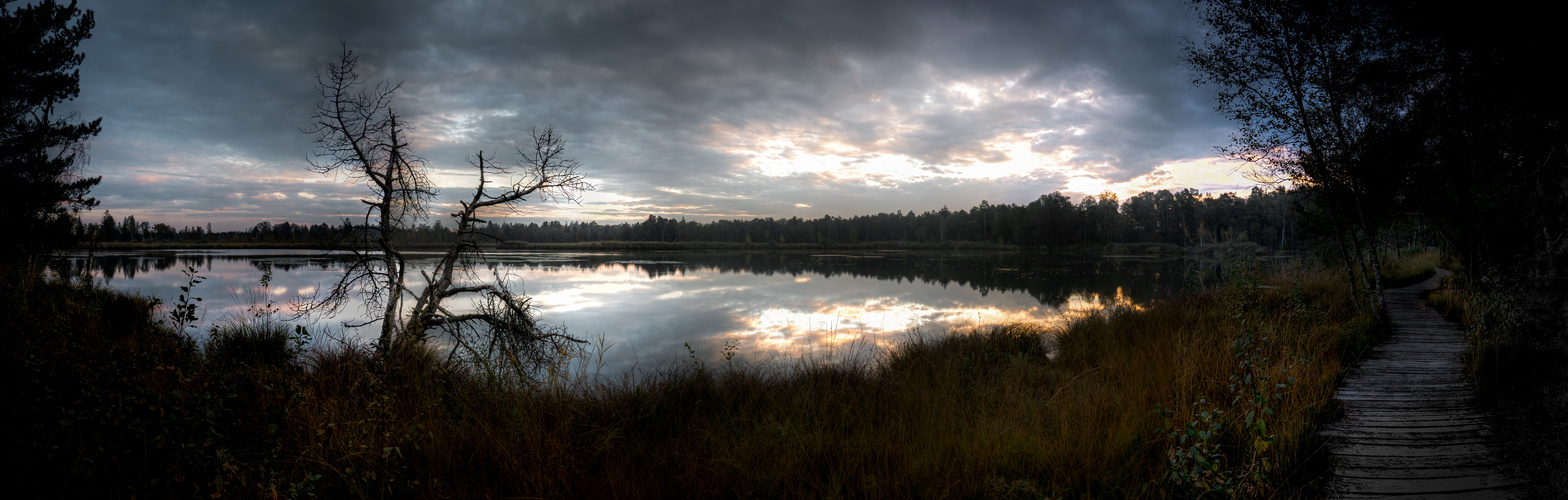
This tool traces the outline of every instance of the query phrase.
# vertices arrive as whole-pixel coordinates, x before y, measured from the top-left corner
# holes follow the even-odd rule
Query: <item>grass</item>
[[[641,378],[558,379],[534,384],[505,383],[420,346],[378,357],[351,345],[299,348],[298,332],[263,322],[228,324],[209,332],[181,333],[160,324],[149,299],[12,272],[3,346],[23,427],[14,432],[6,452],[25,488],[49,497],[421,497],[972,497],[1159,498],[1173,496],[1311,496],[1317,472],[1314,436],[1345,363],[1366,352],[1377,332],[1371,321],[1351,310],[1340,279],[1330,273],[1300,271],[1261,278],[1254,267],[1238,267],[1224,288],[1139,307],[1123,306],[1084,316],[1058,330],[1030,324],[994,325],[918,337],[879,355],[835,361],[801,361],[792,366],[730,364],[674,365]]]
[[[1531,497],[1553,498],[1568,490],[1568,434],[1568,379],[1568,346],[1561,339],[1561,294],[1550,285],[1501,286],[1496,282],[1474,276],[1464,279],[1465,270],[1453,261],[1444,265],[1457,275],[1445,277],[1440,287],[1427,297],[1430,305],[1465,328],[1470,349],[1465,362],[1468,374],[1478,390],[1478,401],[1490,415],[1493,432],[1502,441],[1498,449],[1530,479]]]
[[[95,251],[125,251],[181,249],[298,249],[321,250],[339,249],[347,247],[328,241],[296,241],[274,242],[248,241],[226,241],[167,241],[145,242],[96,242],[89,246]],[[444,249],[450,247],[450,243],[410,243],[399,245],[403,248],[416,249]],[[78,247],[77,251],[88,251],[89,245],[83,244]]]
[[[1518,355],[1517,351],[1524,347],[1514,337],[1514,330],[1520,325],[1506,292],[1481,288],[1472,288],[1464,285],[1464,271],[1457,261],[1445,260],[1437,264],[1453,272],[1441,280],[1438,287],[1426,296],[1427,303],[1447,319],[1456,323],[1466,330],[1468,349],[1466,360],[1467,373],[1474,381],[1484,382],[1498,378],[1497,369],[1502,367],[1502,361]]]
[[[1440,253],[1431,249],[1417,249],[1413,248],[1399,253],[1397,257],[1385,257],[1382,272],[1385,289],[1399,288],[1416,284],[1424,281],[1434,275],[1440,263]]]
[[[603,250],[648,251],[717,250],[811,250],[834,249],[869,250],[992,250],[1015,251],[1021,248],[1017,245],[963,241],[951,241],[943,243],[896,241],[849,243],[788,243],[766,242],[749,243],[733,242],[705,242],[701,241],[679,242],[647,241],[605,241],[554,243],[508,241],[500,245],[501,249],[516,250]]]

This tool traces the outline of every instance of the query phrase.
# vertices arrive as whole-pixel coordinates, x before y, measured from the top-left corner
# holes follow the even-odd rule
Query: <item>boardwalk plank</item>
[[[1520,498],[1517,494],[1503,490],[1483,490],[1472,492],[1433,494],[1409,494],[1405,495],[1389,494],[1361,494],[1347,493],[1335,495],[1334,497],[1348,500],[1377,499],[1424,500],[1512,500]]]
[[[1494,468],[1487,466],[1479,466],[1475,467],[1447,467],[1431,469],[1413,468],[1368,468],[1342,467],[1338,477],[1349,479],[1369,479],[1378,478],[1401,479],[1426,479],[1460,477],[1482,476],[1494,473]]]
[[[1334,464],[1327,485],[1329,498],[1358,499],[1363,498],[1500,499],[1518,498],[1524,479],[1506,471],[1495,449],[1495,438],[1485,415],[1476,404],[1474,389],[1463,376],[1463,356],[1467,349],[1462,331],[1424,306],[1418,294],[1433,287],[1446,271],[1418,285],[1387,291],[1387,306],[1393,332],[1347,376],[1334,396],[1344,407],[1343,418],[1321,429]]]
[[[1349,493],[1376,494],[1437,494],[1470,493],[1484,490],[1515,487],[1521,484],[1519,480],[1504,474],[1491,473],[1459,477],[1433,478],[1378,478],[1338,477],[1330,484],[1334,490]]]

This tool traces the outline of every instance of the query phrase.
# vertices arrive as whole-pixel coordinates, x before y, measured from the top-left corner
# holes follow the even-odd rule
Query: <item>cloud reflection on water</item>
[[[688,359],[687,345],[709,361],[721,359],[726,343],[738,341],[738,359],[749,361],[788,360],[848,347],[880,349],[894,346],[911,332],[938,333],[949,328],[1018,321],[1059,324],[1068,317],[1112,303],[1141,304],[1180,289],[1178,262],[1120,262],[1098,259],[1067,262],[1034,254],[927,255],[897,254],[680,253],[645,256],[604,253],[507,252],[494,255],[478,277],[501,276],[516,290],[530,295],[543,323],[565,326],[571,334],[612,344],[604,359],[607,374]],[[209,282],[198,286],[207,322],[251,314],[265,292],[277,303],[296,300],[332,282],[342,267],[334,258],[307,251],[186,251],[100,256],[93,270],[110,285],[172,300],[185,280],[180,272],[187,264],[197,267]],[[318,320],[317,326],[331,326],[363,314],[363,307],[351,304],[340,317]],[[270,289],[263,291],[258,283],[265,265],[274,270]],[[364,341],[374,335],[365,329],[345,333]]]

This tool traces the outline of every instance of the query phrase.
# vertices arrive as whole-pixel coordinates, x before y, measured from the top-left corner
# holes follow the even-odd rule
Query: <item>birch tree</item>
[[[1222,154],[1258,165],[1261,181],[1287,180],[1312,191],[1324,203],[1334,220],[1353,295],[1364,298],[1370,310],[1382,311],[1382,273],[1378,250],[1380,218],[1398,200],[1408,176],[1396,162],[1380,161],[1394,132],[1390,130],[1411,107],[1411,89],[1420,82],[1421,68],[1412,64],[1410,41],[1389,26],[1389,11],[1380,5],[1306,0],[1195,0],[1193,4],[1205,30],[1200,40],[1187,42],[1183,60],[1194,72],[1194,84],[1216,91],[1217,109],[1239,125],[1230,145],[1219,148]]]

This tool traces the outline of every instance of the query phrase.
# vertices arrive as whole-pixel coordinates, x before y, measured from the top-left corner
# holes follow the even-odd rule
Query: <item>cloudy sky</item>
[[[305,132],[318,97],[314,75],[339,57],[341,40],[357,51],[366,78],[403,83],[395,103],[450,201],[474,181],[464,159],[475,151],[502,152],[497,160],[510,161],[532,127],[552,125],[568,139],[568,151],[597,188],[576,204],[528,203],[523,219],[638,220],[651,214],[692,219],[849,215],[1029,201],[1058,189],[1074,197],[1110,190],[1123,196],[1147,189],[1194,187],[1209,192],[1250,188],[1233,166],[1211,158],[1232,129],[1177,63],[1181,36],[1191,36],[1196,24],[1180,0],[959,2],[891,1],[608,1],[394,0],[376,3],[335,1],[80,0],[97,18],[93,38],[83,43],[82,96],[71,105],[87,117],[103,116],[103,131],[92,143],[88,175],[102,175],[101,208],[147,221],[241,229],[262,220],[314,223],[360,212],[365,187],[305,170],[315,144]]]

